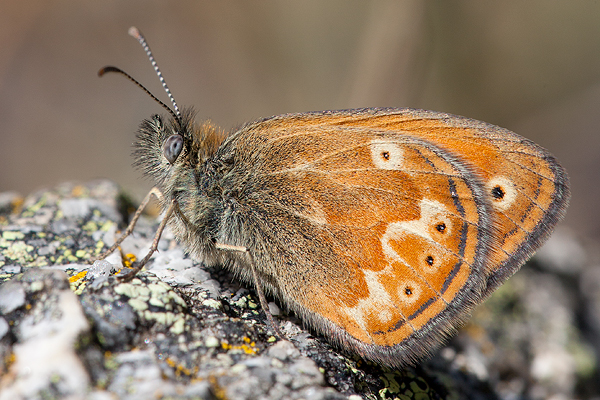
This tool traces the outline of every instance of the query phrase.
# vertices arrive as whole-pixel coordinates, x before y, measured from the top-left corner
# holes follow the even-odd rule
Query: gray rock
[[[21,272],[22,271],[22,267],[18,265],[5,265],[0,268],[0,273],[3,274],[17,274]]]
[[[21,307],[25,304],[25,289],[20,285],[16,283],[11,281],[4,284],[0,286],[0,313],[7,314]]]
[[[9,331],[9,326],[7,321],[2,317],[0,317],[0,341]]]
[[[74,221],[69,219],[64,218],[53,222],[51,228],[53,232],[60,235],[69,232],[75,232],[79,230],[78,224]]]
[[[112,273],[116,272],[115,266],[106,260],[99,260],[95,261],[91,267],[90,266],[88,272],[91,279],[102,277],[107,277]]]
[[[94,208],[99,208],[100,202],[94,199],[86,198],[69,198],[61,201],[59,207],[65,217],[65,218],[72,219],[80,218],[82,219],[90,215]]]
[[[69,276],[61,272],[48,270],[26,271],[21,279],[16,279],[10,282],[10,286],[18,286],[20,290],[12,290],[12,293],[24,293],[33,294],[31,306],[17,319],[11,319],[15,322],[11,329],[17,340],[12,346],[15,361],[9,366],[7,373],[13,378],[0,380],[0,400],[32,399],[50,395],[56,398],[83,397],[89,389],[90,380],[88,372],[75,350],[78,340],[89,331],[89,325],[76,295],[64,284]]]

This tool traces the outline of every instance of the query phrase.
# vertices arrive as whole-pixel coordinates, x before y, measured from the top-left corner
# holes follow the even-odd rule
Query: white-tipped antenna
[[[179,109],[164,79],[162,74],[159,69],[150,49],[144,37],[141,33],[137,28],[132,26],[128,31],[129,35],[137,39],[144,49],[162,85],[173,105],[175,112],[177,116],[177,119],[181,120],[181,114]]]

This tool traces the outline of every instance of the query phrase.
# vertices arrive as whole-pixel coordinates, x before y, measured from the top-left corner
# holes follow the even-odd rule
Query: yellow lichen
[[[83,271],[82,271],[77,274],[70,277],[69,278],[69,282],[72,283],[76,282],[85,277],[87,273],[87,271],[85,270]]]
[[[133,263],[137,260],[137,258],[134,254],[128,253],[129,254],[125,254],[122,260],[125,267],[130,268]]]
[[[240,345],[232,345],[226,342],[221,343],[221,347],[225,350],[240,350],[249,355],[256,354],[258,350],[255,347],[255,342],[250,339],[246,337],[243,338],[244,343]]]

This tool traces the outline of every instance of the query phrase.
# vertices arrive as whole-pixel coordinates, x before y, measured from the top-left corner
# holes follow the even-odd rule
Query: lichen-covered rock
[[[207,268],[188,258],[166,230],[159,244],[159,250],[144,270],[128,283],[115,277],[133,256],[140,258],[147,252],[157,224],[154,218],[142,218],[134,232],[111,257],[92,265],[87,262],[115,241],[123,210],[128,210],[126,199],[112,182],[102,181],[82,185],[67,184],[28,196],[21,207],[5,206],[0,209],[0,335],[0,399],[77,398],[104,399],[176,398],[181,399],[428,399],[569,398],[584,393],[597,378],[596,359],[600,341],[586,341],[583,325],[600,331],[599,324],[581,324],[582,315],[600,316],[600,306],[585,302],[597,295],[600,279],[570,235],[559,241],[578,254],[563,258],[546,253],[534,265],[525,267],[475,312],[471,321],[448,346],[415,368],[393,371],[365,362],[355,356],[334,350],[327,342],[302,328],[302,323],[272,302],[270,308],[287,340],[275,339],[252,288],[239,283],[227,270]],[[565,271],[564,260],[579,263]],[[585,296],[579,293],[580,284],[588,287]]]
[[[14,341],[9,349],[3,346],[3,355],[10,360],[3,371],[0,381],[0,400],[10,400],[25,398],[64,398],[68,397],[81,398],[86,394],[90,385],[90,378],[83,361],[76,352],[76,348],[88,338],[90,327],[77,297],[70,289],[67,275],[57,270],[28,269],[25,273],[0,286],[0,300],[4,320],[9,323],[11,339],[7,338],[8,332],[3,336],[3,342]]]

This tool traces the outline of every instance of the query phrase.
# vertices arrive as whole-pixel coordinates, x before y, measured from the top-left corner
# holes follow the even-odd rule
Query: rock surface
[[[166,231],[160,243],[160,249],[146,269],[130,282],[121,282],[114,277],[128,258],[116,253],[92,266],[86,262],[114,242],[123,215],[131,210],[124,196],[112,182],[100,181],[82,185],[64,184],[52,190],[38,192],[26,198],[22,205],[14,193],[0,198],[10,199],[0,210],[0,312],[0,399],[160,399],[430,399],[561,399],[593,397],[598,391],[597,356],[600,352],[600,270],[582,246],[566,231],[559,231],[545,249],[476,310],[469,324],[445,347],[417,367],[396,371],[384,369],[333,349],[323,338],[312,336],[294,316],[278,310],[276,302],[269,305],[287,340],[275,340],[253,290],[239,282],[225,270],[205,267],[189,259]],[[143,257],[149,247],[157,220],[143,217],[132,236],[121,245],[123,253]]]

